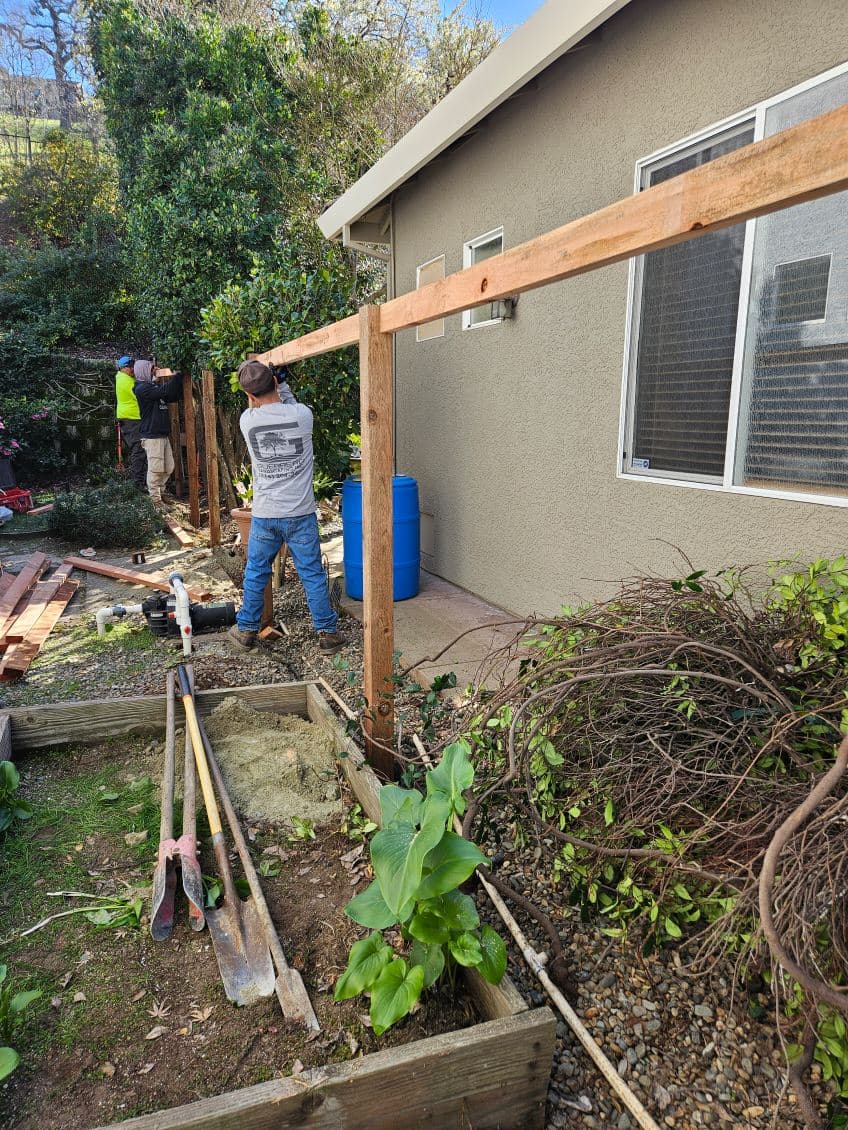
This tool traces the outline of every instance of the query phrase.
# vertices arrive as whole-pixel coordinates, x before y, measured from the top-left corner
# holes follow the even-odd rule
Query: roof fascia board
[[[627,4],[630,0],[549,0],[499,46],[318,218],[318,225],[325,238],[338,238],[345,226],[353,223],[404,183],[481,120]]]

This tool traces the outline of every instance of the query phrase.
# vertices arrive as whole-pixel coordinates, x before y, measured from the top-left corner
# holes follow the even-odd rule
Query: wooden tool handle
[[[197,769],[211,833],[213,837],[223,832],[212,781],[199,728],[187,672],[181,664],[177,670],[183,704],[185,712],[187,729],[191,737]]]

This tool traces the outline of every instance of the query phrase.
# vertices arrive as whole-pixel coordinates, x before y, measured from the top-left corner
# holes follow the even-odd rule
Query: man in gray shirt
[[[287,384],[278,385],[272,369],[258,361],[243,361],[238,371],[239,382],[248,397],[249,407],[240,418],[240,427],[250,453],[253,478],[252,517],[244,581],[242,606],[227,639],[236,647],[245,651],[255,647],[262,613],[264,591],[272,571],[272,562],[286,542],[303,585],[322,653],[332,655],[346,644],[339,631],[322,563],[313,484],[312,409],[296,401]]]

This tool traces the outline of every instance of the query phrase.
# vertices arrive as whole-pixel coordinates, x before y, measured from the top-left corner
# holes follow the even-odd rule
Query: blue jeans
[[[303,516],[288,518],[264,518],[253,516],[251,523],[243,591],[243,603],[237,617],[238,628],[245,631],[256,631],[260,628],[264,591],[272,572],[272,563],[285,542],[288,546],[298,574],[302,582],[315,628],[319,631],[334,632],[337,626],[337,616],[331,605],[326,576],[322,567],[318,524],[314,512]]]

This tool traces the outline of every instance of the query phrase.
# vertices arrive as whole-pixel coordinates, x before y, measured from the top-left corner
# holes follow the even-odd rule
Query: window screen
[[[699,477],[722,477],[724,465],[745,228],[741,224],[645,255],[637,278],[638,328],[629,470],[670,472]],[[752,142],[753,123],[735,127],[706,141],[685,154],[647,168],[643,174],[643,188],[653,186]]]
[[[830,256],[821,256],[788,263],[777,264],[774,269],[774,321],[783,324],[820,320],[825,317],[830,266]]]
[[[755,227],[734,481],[745,485],[833,494],[848,493],[848,226],[845,222],[848,194],[843,192],[759,218]],[[848,73],[842,73],[816,86],[790,96],[766,108],[765,137],[848,101]]]
[[[416,284],[418,289],[445,278],[445,256],[441,255],[418,267]],[[420,326],[416,327],[416,340],[420,342],[437,338],[443,337],[445,332],[445,318],[440,318]]]
[[[503,249],[503,231],[497,231],[465,245],[464,258],[465,267],[472,266],[501,253]],[[485,304],[464,312],[463,324],[465,328],[497,320],[502,317],[500,303],[496,302]]]

